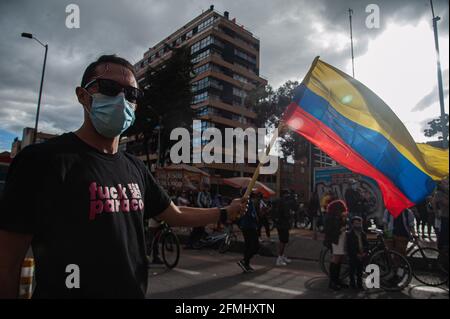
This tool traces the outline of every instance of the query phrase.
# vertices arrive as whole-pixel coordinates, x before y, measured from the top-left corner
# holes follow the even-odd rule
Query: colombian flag
[[[303,82],[296,90],[293,101],[285,111],[283,120],[288,127],[303,136],[326,153],[341,165],[356,173],[370,177],[377,181],[383,195],[385,205],[394,217],[398,216],[402,211],[424,200],[435,189],[435,180],[443,177],[440,171],[426,163],[422,150],[416,144],[403,124],[389,107],[375,94],[361,83],[343,72],[322,61],[317,57]]]

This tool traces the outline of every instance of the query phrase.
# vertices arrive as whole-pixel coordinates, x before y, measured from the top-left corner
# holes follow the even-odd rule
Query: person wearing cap
[[[325,245],[331,248],[332,257],[331,258],[329,272],[330,279],[329,284],[329,288],[336,291],[342,288],[347,288],[348,286],[342,282],[339,277],[342,262],[345,254],[346,229],[348,212],[347,207],[344,201],[335,199],[328,204],[326,213],[324,226],[325,236]]]
[[[363,289],[362,281],[363,267],[363,259],[367,256],[368,250],[368,245],[367,236],[363,229],[363,220],[360,216],[355,216],[351,218],[351,229],[347,232],[346,239],[346,245],[348,258],[349,262],[350,278],[350,287],[354,289]]]

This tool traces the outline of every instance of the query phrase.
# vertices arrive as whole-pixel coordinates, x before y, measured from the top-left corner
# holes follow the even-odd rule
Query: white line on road
[[[253,283],[254,282],[243,282],[239,284],[246,286],[251,287],[278,292],[294,295],[300,295],[304,293],[301,291],[294,290],[282,288],[274,287],[266,285]]]
[[[186,269],[178,268],[174,268],[173,270],[178,272],[187,274],[192,275],[199,275],[202,273],[195,271],[188,270]]]
[[[419,285],[411,285],[410,288],[412,289],[421,291],[426,292],[442,294],[448,294],[449,292],[449,291],[443,288],[439,287],[435,287]]]

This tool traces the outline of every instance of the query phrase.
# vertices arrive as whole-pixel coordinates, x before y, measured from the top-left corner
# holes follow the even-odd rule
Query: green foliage
[[[257,113],[256,126],[259,127],[273,128],[278,127],[283,113],[294,97],[295,89],[299,86],[299,82],[295,81],[287,81],[275,91],[273,89],[270,85],[258,87],[249,94],[246,100],[246,106],[251,108]],[[288,131],[281,135],[280,147],[284,157],[290,156],[290,155],[297,159],[307,154],[308,145],[304,139],[296,133]]]
[[[431,137],[439,133],[442,133],[441,117],[438,118],[433,120],[427,123],[429,127],[428,128],[424,130],[424,135],[427,137]],[[448,132],[449,128],[449,115],[445,113],[445,118],[446,132]],[[442,135],[437,138],[442,139]]]
[[[127,131],[127,135],[143,135],[144,148],[151,137],[158,133],[158,129],[161,129],[161,135],[160,139],[161,143],[160,156],[164,156],[175,141],[170,141],[170,133],[174,128],[179,127],[189,128],[192,123],[194,112],[191,107],[192,95],[190,82],[193,76],[193,66],[191,62],[190,51],[187,47],[171,49],[172,56],[165,63],[161,64],[156,68],[149,68],[146,73],[143,87],[145,95],[143,100],[139,104],[136,113],[136,120],[134,126]],[[145,150],[148,155],[147,146]]]

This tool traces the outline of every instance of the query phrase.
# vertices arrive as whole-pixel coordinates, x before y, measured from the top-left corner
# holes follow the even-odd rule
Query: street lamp
[[[438,31],[437,22],[441,19],[439,16],[435,16],[433,4],[432,0],[430,0],[430,4],[432,12],[432,16],[435,45],[435,48],[437,60],[437,75],[438,79],[439,99],[441,115],[441,126],[443,138],[442,144],[443,148],[448,148],[448,134],[445,121],[445,114],[444,99],[443,84],[441,67],[440,56],[438,36]]]
[[[43,86],[44,78],[46,63],[48,47],[48,44],[44,44],[38,39],[30,33],[22,33],[21,35],[22,37],[36,40],[39,44],[45,48],[44,62],[43,65],[41,80],[39,94],[37,110],[35,125],[32,143],[36,143],[36,141],[38,126],[41,99]]]

